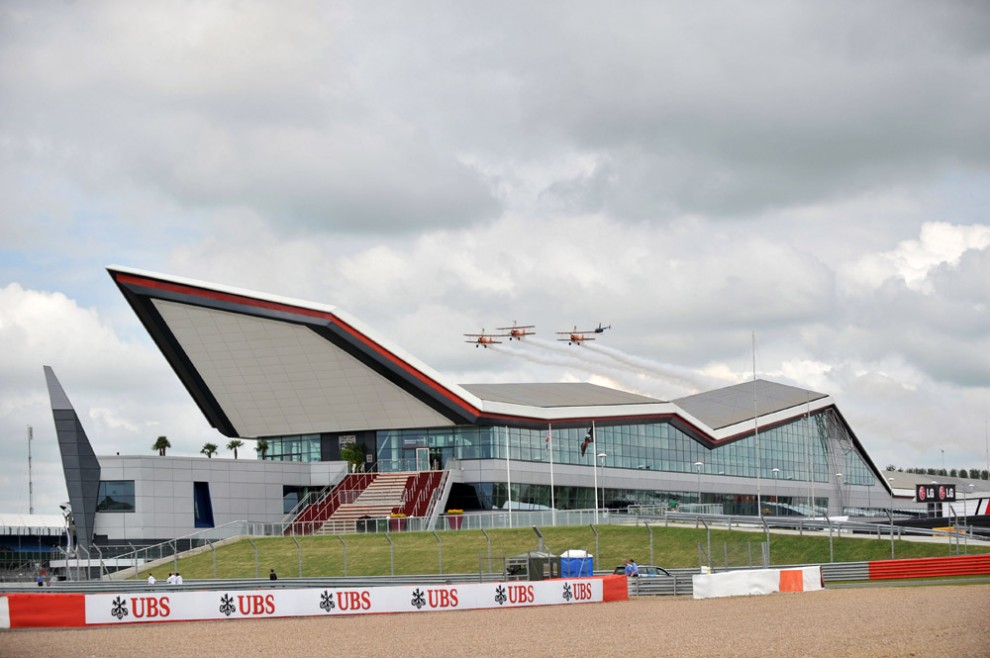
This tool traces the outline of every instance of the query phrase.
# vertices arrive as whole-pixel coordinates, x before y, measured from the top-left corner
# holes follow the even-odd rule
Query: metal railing
[[[599,525],[644,525],[648,527],[667,526],[671,524],[704,524],[708,529],[719,528],[756,531],[769,537],[770,530],[820,534],[827,533],[830,541],[830,562],[835,562],[831,546],[832,539],[843,535],[874,536],[878,539],[890,539],[894,558],[894,542],[911,536],[947,541],[949,554],[960,555],[968,552],[970,542],[983,542],[990,538],[975,537],[964,531],[927,529],[853,521],[836,522],[826,518],[750,517],[715,515],[696,515],[667,511],[657,514],[634,514],[605,509],[598,514]],[[313,521],[307,528],[305,523],[266,523],[239,521],[211,528],[155,545],[137,548],[132,546],[96,547],[86,556],[80,550],[67,557],[60,548],[49,559],[74,561],[78,572],[82,563],[89,567],[85,572],[101,575],[128,570],[133,574],[145,570],[152,564],[161,565],[171,561],[177,566],[178,555],[189,551],[214,549],[223,542],[242,537],[267,537],[307,535],[322,528],[327,521]],[[587,525],[594,527],[594,510],[553,511],[549,510],[530,511],[514,510],[437,516],[432,526],[430,516],[394,518],[382,517],[350,521],[338,528],[328,527],[323,534],[422,532],[436,530],[487,530],[513,528],[538,528]],[[713,567],[721,562],[718,549],[699,550],[699,561]],[[753,557],[747,557],[749,565],[770,562],[768,552],[757,563]],[[654,551],[652,530],[650,536],[650,556]],[[746,556],[754,553],[751,547]]]

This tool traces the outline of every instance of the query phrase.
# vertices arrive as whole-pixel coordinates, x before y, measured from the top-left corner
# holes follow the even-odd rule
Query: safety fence
[[[539,528],[588,525],[594,533],[594,545],[583,547],[601,556],[601,546],[597,528],[601,525],[632,525],[644,527],[649,531],[649,563],[656,563],[654,530],[665,526],[692,524],[707,531],[707,541],[698,544],[698,565],[713,568],[739,568],[768,567],[772,562],[772,533],[790,532],[815,534],[829,538],[829,555],[817,559],[823,563],[835,562],[833,539],[843,536],[871,536],[891,541],[891,557],[896,557],[895,541],[911,536],[923,536],[945,541],[949,555],[961,555],[968,552],[969,542],[978,540],[967,532],[909,528],[858,522],[836,522],[826,519],[769,519],[765,517],[714,516],[667,513],[660,515],[641,515],[601,510],[556,511],[543,510],[445,515],[434,520],[433,532],[445,530],[475,530],[484,532],[490,529],[513,528],[532,528],[540,538]],[[291,524],[241,521],[203,530],[194,534],[147,547],[125,546],[78,548],[67,555],[64,548],[49,556],[51,565],[63,575],[76,580],[106,577],[116,573],[118,577],[130,577],[153,566],[162,567],[170,563],[177,570],[179,556],[199,551],[212,551],[216,561],[216,550],[227,542],[244,539],[250,542],[263,537],[287,537],[295,542],[301,574],[302,570],[302,549]],[[357,532],[382,534],[386,537],[395,533],[431,530],[428,517],[364,519]],[[763,541],[745,541],[712,545],[711,534],[712,529],[745,530],[762,534]],[[346,549],[348,532],[334,535]],[[442,543],[437,535],[437,551],[442,553]]]

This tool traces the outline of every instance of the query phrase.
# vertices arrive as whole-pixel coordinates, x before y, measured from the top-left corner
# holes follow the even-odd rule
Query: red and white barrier
[[[558,579],[535,582],[501,582],[453,585],[352,588],[280,589],[220,591],[172,591],[84,595],[51,593],[0,595],[0,628],[72,627],[153,622],[346,615],[408,612],[421,613],[442,610],[487,609],[549,605],[568,605],[629,599],[624,576],[607,576],[602,578]]]
[[[693,590],[693,597],[697,599],[768,594],[776,592],[798,592],[815,591],[824,589],[821,566],[787,569],[766,569],[733,571],[708,574],[700,574],[692,576]]]

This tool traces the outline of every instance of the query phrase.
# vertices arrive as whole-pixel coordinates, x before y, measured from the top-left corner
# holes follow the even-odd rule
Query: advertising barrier
[[[392,613],[421,613],[443,610],[469,610],[551,605],[568,605],[629,599],[626,580],[622,575],[595,578],[559,579],[536,582],[502,582],[431,586],[193,591],[174,591],[104,594],[0,594],[0,628],[70,627],[180,621],[267,618]]]
[[[744,570],[706,574],[699,574],[692,577],[693,595],[695,599],[768,594],[776,592],[800,592],[815,591],[824,589],[821,566],[787,569],[764,569]]]

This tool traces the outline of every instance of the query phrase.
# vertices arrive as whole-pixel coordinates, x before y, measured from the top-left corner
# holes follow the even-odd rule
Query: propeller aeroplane
[[[501,344],[502,341],[495,339],[499,338],[506,337],[506,334],[485,333],[485,329],[482,329],[482,333],[476,334],[467,333],[463,334],[466,338],[470,338],[473,340],[466,340],[465,342],[474,344],[476,348],[480,346],[487,349],[489,345],[496,344]]]
[[[510,342],[514,339],[521,341],[524,336],[535,335],[535,331],[527,331],[531,329],[535,329],[535,325],[518,325],[514,320],[512,327],[500,327],[496,330],[503,331],[507,331]]]
[[[569,345],[580,345],[586,341],[592,341],[596,339],[589,334],[602,333],[595,329],[578,331],[576,325],[572,331],[563,331],[555,332],[559,335],[566,336],[566,338],[558,338],[557,341],[567,341]]]

